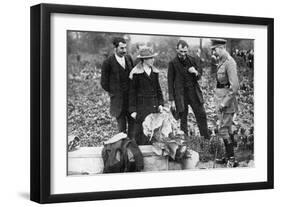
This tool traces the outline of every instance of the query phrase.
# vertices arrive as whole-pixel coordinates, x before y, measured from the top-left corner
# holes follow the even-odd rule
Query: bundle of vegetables
[[[189,147],[185,144],[185,140],[184,133],[178,128],[178,122],[174,118],[172,114],[169,109],[165,108],[161,113],[152,113],[146,117],[143,123],[143,131],[145,135],[149,138],[152,143],[154,152],[159,155],[171,157],[173,160],[179,161],[186,158],[190,156]]]

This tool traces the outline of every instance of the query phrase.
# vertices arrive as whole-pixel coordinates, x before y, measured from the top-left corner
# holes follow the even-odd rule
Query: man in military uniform
[[[237,164],[235,160],[234,153],[234,144],[231,138],[232,133],[231,129],[233,122],[233,117],[237,110],[237,102],[236,97],[239,87],[239,83],[238,79],[236,62],[235,61],[226,50],[226,40],[220,39],[213,39],[211,47],[214,53],[219,59],[217,70],[217,86],[215,92],[216,111],[218,116],[219,122],[219,135],[223,138],[225,146],[226,152],[226,159],[228,166],[234,167]]]
[[[130,83],[129,75],[133,67],[133,62],[132,57],[126,54],[126,42],[124,38],[120,37],[115,37],[112,42],[114,46],[114,54],[110,56],[103,62],[102,66],[101,81],[101,85],[104,90],[107,91],[110,97],[110,112],[112,116],[116,117],[118,125],[119,132],[127,133],[130,138],[132,137],[134,121],[130,115],[128,111],[129,103],[129,81]]]
[[[188,132],[187,126],[188,106],[190,105],[195,115],[201,136],[204,136],[205,139],[209,139],[209,135],[208,131],[206,113],[204,107],[204,102],[202,92],[199,85],[197,81],[200,79],[202,70],[196,63],[196,59],[188,55],[188,44],[184,40],[180,40],[177,44],[177,56],[173,60],[169,62],[168,73],[168,88],[170,105],[173,110],[175,107],[181,121],[181,130],[187,134]]]

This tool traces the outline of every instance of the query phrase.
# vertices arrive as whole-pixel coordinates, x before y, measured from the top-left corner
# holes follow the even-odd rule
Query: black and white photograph
[[[255,168],[254,109],[254,74],[255,40],[225,37],[211,37],[144,34],[66,30],[67,49],[67,142],[67,176],[92,176],[97,174],[114,173],[139,173],[155,171],[210,170],[224,169],[227,174],[227,170],[235,168]]]
[[[31,142],[31,200],[41,203],[114,199],[236,191],[273,188],[273,19],[269,18],[188,13],[161,11],[67,5],[40,4],[31,8],[32,39],[31,50],[32,63],[31,70],[32,131]]]
[[[1,166],[1,207],[11,206],[36,207],[41,204],[63,207],[91,207],[95,206],[110,207],[183,207],[187,206],[208,207],[267,206],[271,203],[281,203],[281,149],[281,126],[281,97],[281,69],[281,37],[281,13],[278,1],[262,1],[256,2],[241,0],[229,2],[224,0],[200,1],[175,0],[171,1],[131,0],[84,0],[80,1],[50,0],[33,0],[27,1],[13,0],[4,2],[1,14],[2,23],[1,42]]]

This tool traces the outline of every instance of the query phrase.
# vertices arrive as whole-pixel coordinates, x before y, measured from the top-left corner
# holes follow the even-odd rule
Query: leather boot
[[[221,158],[223,159],[218,159],[217,158],[216,163],[221,164],[228,164],[228,161],[232,158],[234,158],[234,152],[233,143],[228,143],[230,142],[226,139],[223,139],[225,147],[225,157]]]
[[[226,148],[226,155],[229,160],[231,157],[234,157],[234,148],[233,143],[227,143]]]
[[[239,164],[236,160],[234,154],[234,146],[233,146],[234,144],[232,143],[228,143],[226,148],[227,160],[228,160],[227,163],[227,167],[233,168],[234,167],[238,167],[239,165]]]
[[[230,138],[232,142],[234,147],[237,147],[237,141],[235,141],[234,136],[234,134],[230,134]]]
[[[221,158],[217,158],[215,162],[218,164],[227,164],[228,158],[227,160],[227,156],[226,156],[225,156]],[[227,148],[228,140],[224,139],[223,140],[225,147],[226,155],[227,155]]]

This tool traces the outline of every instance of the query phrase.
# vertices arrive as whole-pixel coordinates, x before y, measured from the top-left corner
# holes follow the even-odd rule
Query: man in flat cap
[[[188,53],[188,46],[187,41],[181,40],[177,43],[176,52],[177,50],[177,55],[173,60],[169,62],[168,73],[168,83],[169,101],[172,109],[176,109],[176,111],[179,115],[181,126],[181,130],[188,134],[187,122],[188,110],[188,106],[190,105],[195,115],[201,136],[204,136],[205,139],[209,139],[209,135],[207,126],[207,122],[206,113],[203,105],[204,103],[202,92],[199,85],[197,81],[201,78],[201,69],[197,65],[195,60],[196,59],[186,54]]]
[[[237,110],[237,102],[236,97],[239,87],[239,83],[238,79],[236,62],[235,61],[226,50],[226,40],[220,39],[213,39],[211,48],[216,56],[220,59],[217,68],[217,77],[216,75],[217,82],[217,86],[215,92],[216,111],[218,116],[219,122],[219,135],[223,138],[225,146],[226,152],[226,159],[223,160],[231,167],[236,167],[237,163],[234,156],[234,144],[231,138],[233,119],[234,114]]]
[[[113,40],[114,50],[114,54],[104,61],[102,65],[101,84],[102,88],[107,91],[110,97],[110,112],[112,116],[116,117],[118,125],[119,132],[123,132],[128,134],[128,137],[132,137],[134,120],[133,120],[128,111],[128,107],[129,85],[130,80],[129,79],[129,74],[133,67],[133,62],[132,58],[128,55],[126,55],[126,40],[122,37],[115,37]]]

